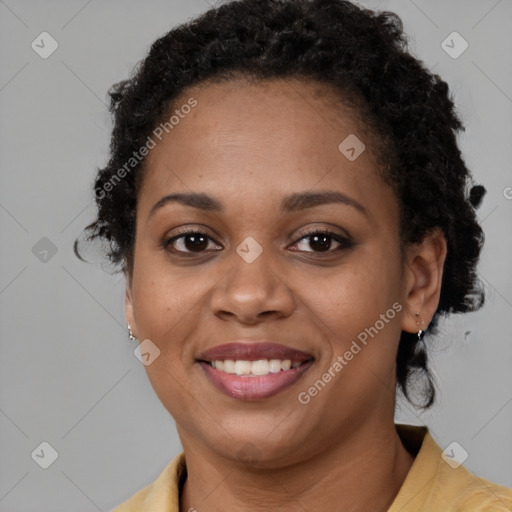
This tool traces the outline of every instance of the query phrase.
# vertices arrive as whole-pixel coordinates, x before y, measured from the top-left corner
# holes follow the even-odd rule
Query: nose
[[[232,319],[244,324],[253,325],[265,321],[287,317],[291,315],[296,306],[292,292],[275,270],[270,268],[269,263],[264,254],[249,264],[236,253],[233,256],[234,264],[222,280],[218,283],[211,297],[211,305],[213,313],[218,317],[224,320]]]

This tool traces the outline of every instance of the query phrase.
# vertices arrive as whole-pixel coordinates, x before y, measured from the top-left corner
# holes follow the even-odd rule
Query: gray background
[[[106,273],[98,255],[88,254],[97,264],[80,263],[72,254],[72,243],[93,216],[91,187],[96,167],[105,163],[111,126],[105,103],[108,86],[125,77],[155,39],[176,24],[207,9],[206,0],[93,1],[0,0],[0,112],[0,225],[1,229],[0,288],[1,363],[0,374],[0,511],[5,512],[108,511],[154,480],[180,448],[173,421],[154,394],[141,363],[133,356],[134,344],[126,337],[123,308],[123,278]],[[487,304],[480,312],[445,320],[432,358],[442,389],[436,406],[424,415],[401,402],[396,421],[427,424],[442,448],[456,440],[470,454],[464,465],[482,477],[512,487],[512,340],[510,324],[512,309],[512,281],[510,267],[512,211],[512,108],[511,35],[512,5],[511,0],[392,0],[363,2],[370,7],[393,10],[401,16],[411,40],[411,50],[450,83],[467,130],[459,141],[474,178],[489,189],[479,213],[487,237],[479,272],[487,290]],[[455,60],[441,48],[441,42],[455,30],[469,42],[469,48]],[[32,41],[45,30],[60,44],[56,52],[44,60],[31,47]],[[58,459],[45,471],[30,456],[44,440],[58,452]],[[42,253],[49,244],[43,237],[50,239],[57,252]]]

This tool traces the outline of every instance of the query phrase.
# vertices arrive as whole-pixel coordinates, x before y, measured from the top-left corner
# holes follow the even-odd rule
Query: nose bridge
[[[254,321],[260,314],[273,312],[279,315],[289,315],[293,307],[293,299],[289,290],[272,265],[272,252],[270,248],[263,249],[255,240],[248,236],[233,252],[231,256],[231,268],[216,288],[212,297],[212,308],[215,314],[230,314],[244,321]]]
[[[262,298],[271,294],[271,289],[275,287],[275,282],[276,278],[275,274],[270,268],[270,250],[268,249],[258,255],[256,249],[252,247],[250,242],[246,242],[238,247],[236,252],[233,256],[233,263],[227,279],[229,286],[233,292],[239,291],[252,296]]]

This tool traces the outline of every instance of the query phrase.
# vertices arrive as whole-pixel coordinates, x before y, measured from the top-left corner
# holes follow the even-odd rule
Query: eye
[[[179,234],[170,238],[165,239],[162,243],[162,247],[167,251],[184,255],[201,254],[210,251],[219,251],[223,248],[219,245],[205,233],[197,230],[190,229],[183,231]],[[353,246],[352,241],[348,238],[325,228],[323,229],[315,229],[307,232],[293,245],[300,247],[297,249],[292,249],[304,252],[323,253],[332,253],[343,249],[347,249]],[[339,246],[332,249],[333,242]],[[311,250],[307,250],[308,245]]]
[[[206,233],[195,230],[185,230],[178,235],[164,240],[162,244],[163,248],[173,253],[182,253],[186,254],[201,253],[205,252],[207,249],[211,250],[219,250],[223,248],[216,244],[214,249],[209,246],[209,242],[214,242]]]
[[[305,236],[302,236],[294,245],[300,246],[302,243],[302,248],[297,249],[305,252],[332,253],[343,249],[347,249],[353,246],[353,244],[350,239],[334,232],[328,229],[317,229],[308,232]],[[332,249],[333,240],[339,246],[334,249]],[[310,251],[304,248],[308,246],[314,250]]]

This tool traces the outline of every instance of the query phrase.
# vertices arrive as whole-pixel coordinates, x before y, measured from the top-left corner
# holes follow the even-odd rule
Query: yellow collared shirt
[[[404,444],[411,453],[417,454],[413,464],[400,490],[388,512],[512,512],[512,490],[490,482],[471,473],[461,465],[453,469],[442,457],[442,450],[434,440],[426,427],[419,427],[407,425],[395,425]],[[111,512],[179,512],[179,490],[186,473],[185,455],[183,451],[173,459],[155,481],[138,492]]]

